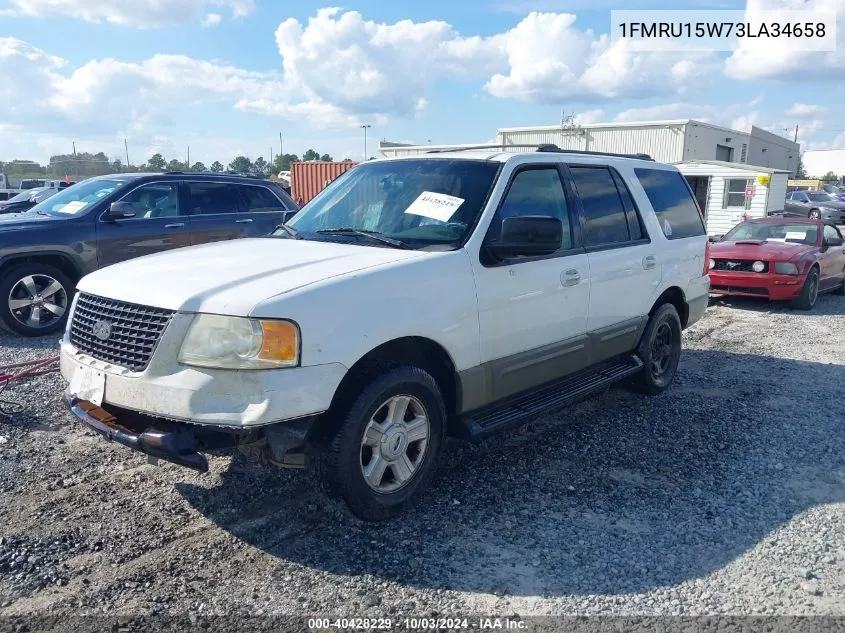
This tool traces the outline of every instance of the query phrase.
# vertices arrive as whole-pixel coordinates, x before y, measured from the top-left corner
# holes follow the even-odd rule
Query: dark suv
[[[35,206],[28,213],[0,216],[0,325],[22,335],[35,336],[55,332],[63,328],[78,279],[94,270],[125,260],[170,249],[204,243],[268,234],[299,208],[279,184],[254,177],[225,174],[167,172],[156,174],[116,174],[89,179],[67,188]]]

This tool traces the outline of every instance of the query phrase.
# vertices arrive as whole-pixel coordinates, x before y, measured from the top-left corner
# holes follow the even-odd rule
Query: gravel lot
[[[350,518],[340,506],[325,506],[302,471],[271,471],[226,457],[214,458],[211,472],[201,476],[174,466],[150,466],[143,458],[87,432],[59,405],[62,381],[58,373],[21,383],[0,396],[24,402],[25,412],[0,418],[0,614],[286,614],[348,616],[483,614],[845,614],[845,348],[845,297],[823,296],[811,314],[751,301],[714,301],[705,318],[686,333],[681,369],[673,390],[651,400],[614,389],[559,416],[551,416],[477,446],[454,443],[447,448],[437,482],[420,506],[393,524],[372,526]],[[35,341],[0,335],[0,364],[50,355],[56,338]]]

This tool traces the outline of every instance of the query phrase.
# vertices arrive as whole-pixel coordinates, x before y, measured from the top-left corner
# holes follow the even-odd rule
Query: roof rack
[[[537,152],[559,153],[570,154],[602,156],[637,159],[642,160],[655,161],[650,155],[643,153],[628,154],[580,150],[563,149],[553,144],[500,144],[494,145],[465,146],[452,149],[441,149],[429,150],[425,153],[437,153],[467,151],[483,149],[494,149],[504,151],[511,148],[530,148]]]

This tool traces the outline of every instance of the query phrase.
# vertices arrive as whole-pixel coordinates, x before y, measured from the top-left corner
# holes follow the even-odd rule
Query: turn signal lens
[[[271,361],[281,364],[296,364],[298,359],[299,341],[299,332],[296,325],[288,321],[271,321],[264,320],[259,321],[263,334],[263,341],[258,356],[260,360]]]

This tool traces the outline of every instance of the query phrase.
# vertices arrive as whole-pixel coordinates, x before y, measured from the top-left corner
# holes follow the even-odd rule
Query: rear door
[[[186,186],[191,216],[191,231],[194,244],[198,244],[235,239],[249,235],[249,225],[251,221],[246,211],[246,206],[239,190],[239,185],[235,183],[207,181],[187,181]]]
[[[238,188],[245,205],[245,223],[249,236],[255,236],[266,235],[272,232],[277,226],[285,221],[287,213],[294,209],[287,207],[277,194],[267,186],[260,184],[239,184]]]
[[[191,241],[191,220],[186,213],[179,181],[172,180],[145,183],[132,190],[118,200],[132,204],[135,211],[135,217],[109,221],[103,212],[98,220],[96,226],[98,261],[100,267],[141,256],[190,245]]]
[[[616,170],[608,165],[591,164],[587,165],[569,164],[569,171],[580,202],[581,219],[590,275],[589,305],[587,318],[591,361],[598,362],[634,349],[644,326],[652,297],[661,280],[661,262],[654,244],[649,239],[627,186]]]

